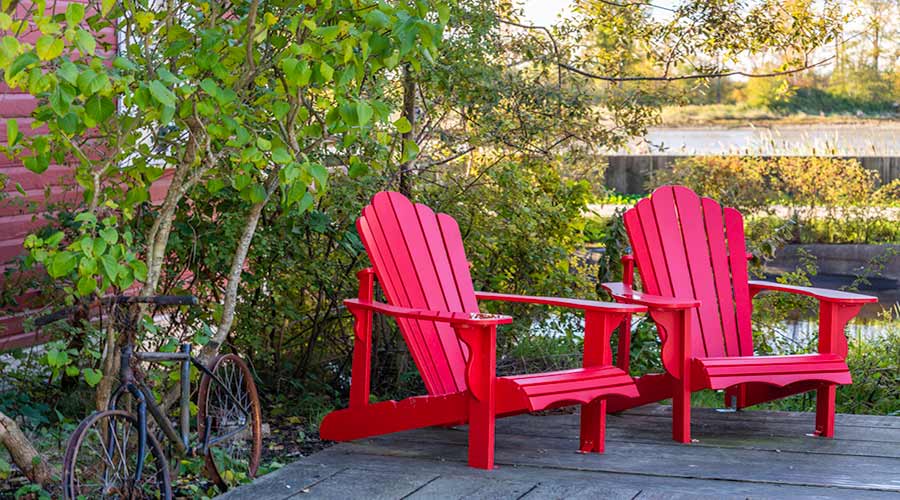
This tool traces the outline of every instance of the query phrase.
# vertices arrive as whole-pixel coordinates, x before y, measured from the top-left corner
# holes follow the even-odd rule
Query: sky
[[[568,9],[573,0],[524,0],[522,3],[524,10],[524,18],[533,24],[537,25],[546,26],[554,24],[557,18],[557,14]]]
[[[522,5],[524,12],[524,19],[535,25],[542,26],[548,26],[555,23],[559,13],[565,13],[569,11],[573,0],[519,0],[518,4]],[[677,0],[658,0],[653,2],[656,5],[672,8],[677,2]],[[666,12],[654,8],[653,15],[664,15]]]

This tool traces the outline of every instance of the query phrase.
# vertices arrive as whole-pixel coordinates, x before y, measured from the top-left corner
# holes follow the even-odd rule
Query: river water
[[[643,140],[635,140],[629,147],[618,152],[622,154],[731,154],[794,155],[900,155],[900,122],[887,122],[883,124],[867,125],[829,125],[725,128],[717,127],[681,128],[651,128]]]

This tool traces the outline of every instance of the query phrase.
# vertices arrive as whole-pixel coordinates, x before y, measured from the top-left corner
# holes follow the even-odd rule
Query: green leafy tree
[[[277,203],[287,213],[303,215],[327,189],[328,177],[338,164],[346,164],[354,177],[389,157],[384,135],[397,127],[391,123],[392,108],[383,93],[384,83],[401,67],[413,73],[436,56],[448,14],[448,6],[436,1],[312,0],[273,2],[254,0],[215,2],[187,0],[156,2],[147,0],[72,2],[61,12],[55,2],[36,1],[16,15],[14,7],[0,15],[0,28],[11,33],[0,42],[0,67],[7,85],[39,98],[33,116],[35,133],[22,133],[14,120],[7,121],[8,142],[2,150],[37,174],[46,171],[51,164],[66,164],[84,196],[74,210],[69,224],[28,237],[26,267],[41,266],[52,279],[59,301],[70,303],[139,286],[141,295],[159,294],[170,251],[169,242],[177,212],[192,209],[195,193],[234,193],[239,201],[232,207],[242,218],[241,226],[228,251],[226,285],[217,314],[218,328],[201,353],[206,360],[214,356],[232,328],[242,269],[262,212],[269,203]],[[98,384],[97,405],[104,408],[111,387],[117,355],[115,331],[107,331],[102,381]],[[152,186],[168,177],[159,205],[151,204]],[[119,33],[119,51],[109,35]]]

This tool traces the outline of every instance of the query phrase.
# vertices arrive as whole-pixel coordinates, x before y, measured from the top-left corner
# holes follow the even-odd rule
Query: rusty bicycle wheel
[[[199,386],[198,409],[198,434],[202,439],[206,432],[206,422],[208,416],[210,428],[207,439],[210,445],[205,458],[207,475],[222,491],[255,477],[259,465],[262,448],[261,409],[257,390],[250,371],[246,364],[236,354],[225,354],[216,358],[208,369],[215,375],[215,379],[204,373]]]
[[[137,419],[129,413],[119,410],[108,410],[92,414],[81,423],[68,442],[64,459],[63,476],[64,499],[71,500],[86,498],[109,499],[172,499],[172,490],[167,463],[159,443],[154,436],[148,433],[143,459],[142,477],[136,481],[135,474],[140,453]]]

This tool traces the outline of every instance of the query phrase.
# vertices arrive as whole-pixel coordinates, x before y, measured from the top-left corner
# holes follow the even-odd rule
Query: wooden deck
[[[900,417],[837,415],[836,440],[805,436],[814,427],[813,413],[748,411],[722,414],[710,409],[694,409],[692,430],[695,444],[681,445],[670,441],[670,414],[668,406],[650,405],[609,417],[607,451],[602,455],[577,453],[578,415],[521,416],[497,420],[496,470],[482,471],[466,467],[466,432],[462,429],[424,429],[337,445],[285,467],[221,497],[226,499],[347,498],[610,498],[618,499],[685,498],[900,498]]]

